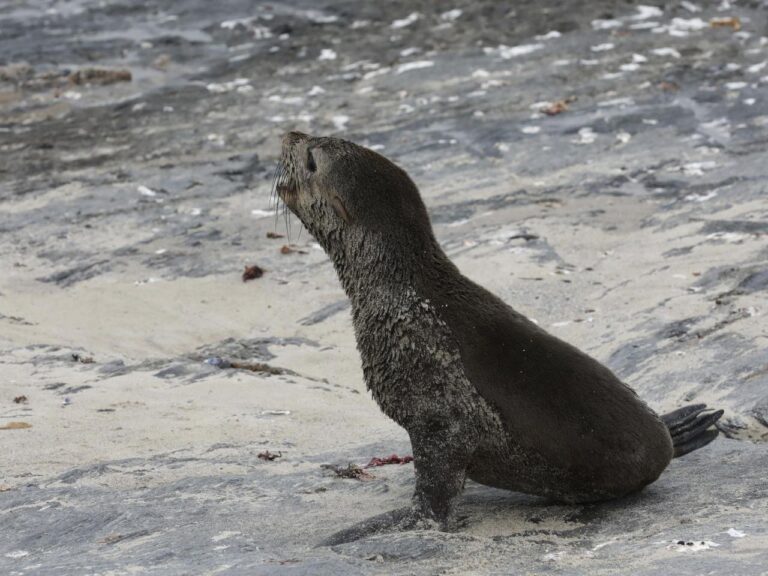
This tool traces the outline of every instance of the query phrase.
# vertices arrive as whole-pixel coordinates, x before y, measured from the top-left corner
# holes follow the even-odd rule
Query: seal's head
[[[282,138],[282,152],[276,178],[276,190],[278,195],[318,241],[336,264],[361,256],[368,260],[372,255],[363,256],[362,252],[376,251],[394,253],[426,249],[435,244],[426,210],[416,187],[406,172],[384,157],[371,150],[342,139],[329,137],[314,137],[298,132],[289,132]]]

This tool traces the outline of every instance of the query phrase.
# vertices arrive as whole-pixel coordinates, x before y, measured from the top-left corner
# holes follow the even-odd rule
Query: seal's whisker
[[[286,230],[289,243],[291,242],[292,230],[291,231],[292,217],[291,219],[292,213],[286,204],[284,202],[284,214],[286,225]]]
[[[277,227],[279,215],[279,196],[280,195],[276,196],[276,201],[274,207],[274,213],[275,215],[274,220],[274,229],[277,230]]]
[[[292,213],[281,194],[281,190],[284,194],[296,194],[296,169],[290,155],[286,156],[285,154],[278,159],[275,172],[273,176],[272,189],[270,199],[270,207],[273,197],[275,202],[274,206],[275,212],[275,227],[277,227],[281,212],[284,219],[286,233],[290,242],[292,221]]]
[[[278,191],[278,187],[283,174],[285,170],[285,166],[281,159],[278,159],[277,165],[272,180],[272,184],[270,194],[269,206],[272,207],[274,204],[275,212],[275,229],[277,226],[277,222],[280,199]]]
[[[284,168],[283,162],[279,158],[278,160],[272,177],[272,181],[270,191],[270,205],[272,204],[273,200],[277,193],[277,187],[280,175]]]
[[[279,196],[278,189],[281,184],[285,174],[286,168],[285,164],[281,161],[279,161],[273,178],[272,191],[273,196],[277,202]]]
[[[278,189],[284,183],[285,175],[287,171],[287,166],[280,160],[275,176],[274,190],[275,206],[275,227],[276,229],[279,217],[281,198]]]
[[[272,183],[269,187],[269,204],[271,207],[275,196],[275,192],[277,192],[277,176],[280,172],[280,163],[278,162],[274,172],[272,174]]]

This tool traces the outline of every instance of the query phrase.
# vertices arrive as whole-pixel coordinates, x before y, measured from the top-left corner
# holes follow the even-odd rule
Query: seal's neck
[[[394,301],[409,289],[424,297],[430,297],[428,287],[442,284],[441,279],[457,274],[456,268],[449,260],[432,235],[406,238],[399,234],[396,238],[388,238],[385,232],[374,232],[366,231],[365,234],[345,238],[343,243],[334,243],[335,247],[343,244],[345,251],[328,251],[342,285],[354,307]]]

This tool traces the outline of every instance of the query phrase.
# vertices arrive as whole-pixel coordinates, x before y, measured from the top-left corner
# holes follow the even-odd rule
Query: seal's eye
[[[307,160],[307,168],[310,172],[314,173],[317,169],[317,167],[313,156],[311,150],[308,149],[307,154],[308,155]]]

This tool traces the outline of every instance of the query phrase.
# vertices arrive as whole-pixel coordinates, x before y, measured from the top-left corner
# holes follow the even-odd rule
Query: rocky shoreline
[[[0,4],[0,264],[0,340],[3,374],[0,384],[0,571],[5,574],[660,574],[764,574],[768,558],[768,450],[768,353],[764,318],[768,285],[768,165],[768,15],[762,2],[674,2],[651,6],[626,2],[392,2],[175,2],[47,1]],[[381,151],[406,169],[420,187],[441,243],[463,272],[551,331],[607,363],[659,412],[695,401],[725,409],[721,438],[705,449],[675,462],[656,484],[633,498],[597,506],[561,506],[468,483],[459,533],[416,532],[378,537],[331,549],[313,546],[338,528],[403,504],[413,488],[412,465],[405,463],[367,469],[372,479],[340,478],[333,470],[411,451],[406,434],[381,414],[363,384],[345,296],[326,257],[295,219],[274,212],[269,193],[281,133],[290,129],[342,136]]]

